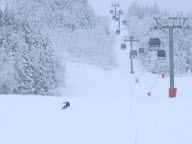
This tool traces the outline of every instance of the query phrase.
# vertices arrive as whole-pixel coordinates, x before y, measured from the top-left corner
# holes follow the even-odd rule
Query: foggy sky
[[[137,0],[138,3],[142,5],[154,5],[155,2],[161,9],[165,9],[166,8],[172,12],[179,12],[183,11],[185,13],[190,12],[188,11],[192,12],[192,0]],[[114,1],[112,0],[88,0],[92,6],[96,11],[96,13],[100,14],[101,15],[108,15],[108,13],[110,6],[111,1]],[[127,10],[127,8],[133,0],[116,0],[119,1],[123,10]],[[107,6],[109,7],[106,7]]]
[[[172,12],[179,12],[183,11],[184,13],[191,12],[192,12],[192,0],[137,0],[138,3],[142,5],[154,5],[155,2],[161,9],[162,9],[166,8]],[[96,13],[100,14],[101,15],[108,15],[108,12],[110,8],[111,1],[119,1],[123,10],[127,10],[127,8],[130,4],[132,1],[136,1],[134,0],[88,0],[92,6],[96,11]],[[5,5],[8,1],[12,1],[10,0],[0,0],[0,3],[1,7]]]

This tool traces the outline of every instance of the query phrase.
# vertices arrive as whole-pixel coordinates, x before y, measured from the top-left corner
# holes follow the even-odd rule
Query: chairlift
[[[123,43],[121,45],[121,50],[126,50],[126,45],[127,44]]]
[[[116,35],[120,35],[120,30],[116,30]]]
[[[159,38],[150,38],[149,43],[149,50],[152,51],[156,51],[160,50],[161,42]]]
[[[110,14],[113,14],[113,10],[110,10]]]
[[[115,20],[118,21],[119,19],[117,16]]]
[[[137,59],[137,51],[135,50],[131,50],[130,53],[130,58],[133,59]]]
[[[123,20],[123,25],[127,25],[127,21],[125,20]]]
[[[115,20],[116,18],[115,14],[114,16],[113,14],[112,19]]]
[[[139,52],[140,54],[144,54],[145,53],[145,49],[143,48],[139,48]]]
[[[160,50],[157,52],[158,60],[165,60],[166,58],[166,54],[165,50]]]

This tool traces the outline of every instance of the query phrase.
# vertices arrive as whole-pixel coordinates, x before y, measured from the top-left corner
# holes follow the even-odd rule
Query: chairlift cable
[[[150,91],[150,93],[155,86],[161,76],[162,75],[159,75],[151,88]]]

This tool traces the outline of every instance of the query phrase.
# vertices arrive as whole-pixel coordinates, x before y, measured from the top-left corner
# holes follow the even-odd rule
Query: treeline
[[[139,57],[141,64],[149,71],[155,73],[160,73],[164,72],[169,73],[169,35],[168,30],[154,30],[152,29],[156,24],[155,20],[152,18],[157,17],[167,17],[172,16],[168,10],[164,9],[164,10],[160,9],[157,5],[149,6],[140,6],[137,2],[133,2],[128,11],[126,15],[127,16],[128,26],[130,34],[133,34],[138,37],[140,41],[137,45],[138,48],[145,48],[146,52],[144,55]],[[175,71],[176,75],[190,74],[192,71],[192,39],[191,41],[192,36],[191,29],[175,29],[174,32],[174,49]],[[166,52],[167,59],[165,60],[158,60],[157,57],[157,52],[152,52],[148,51],[148,42],[151,37],[159,37],[162,43],[161,48],[165,50]],[[190,13],[187,15],[188,19],[186,25],[192,26],[192,18]],[[182,16],[184,15],[180,12],[179,12],[174,15],[177,16]]]
[[[0,68],[1,66],[0,75],[1,80],[0,83],[0,94],[19,94],[42,95],[57,95],[57,89],[64,86],[65,82],[66,63],[72,61],[84,62],[90,64],[100,67],[104,69],[109,69],[115,67],[115,56],[112,47],[113,43],[112,42],[113,38],[110,33],[108,26],[107,20],[97,17],[94,12],[88,4],[87,0],[13,0],[7,4],[5,9],[0,11]]]

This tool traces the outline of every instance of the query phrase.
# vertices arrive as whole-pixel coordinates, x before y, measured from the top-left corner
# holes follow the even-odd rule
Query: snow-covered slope
[[[0,95],[0,143],[3,144],[88,144],[162,144],[191,144],[192,120],[190,113],[192,106],[190,103],[190,93],[191,77],[176,78],[176,85],[178,89],[178,98],[169,100],[168,96],[169,78],[159,80],[150,97],[146,95],[155,80],[158,76],[143,72],[139,85],[135,83],[134,79],[141,74],[141,69],[138,64],[135,68],[136,73],[130,76],[129,51],[120,51],[120,45],[122,36],[117,36],[115,49],[117,54],[118,64],[118,69],[111,71],[104,71],[94,67],[83,64],[75,63],[67,63],[68,74],[66,75],[67,81],[66,89],[63,90],[63,97],[20,96],[13,95],[11,96]],[[70,101],[71,107],[65,110],[61,110],[63,101]],[[115,30],[116,24],[111,27]]]

